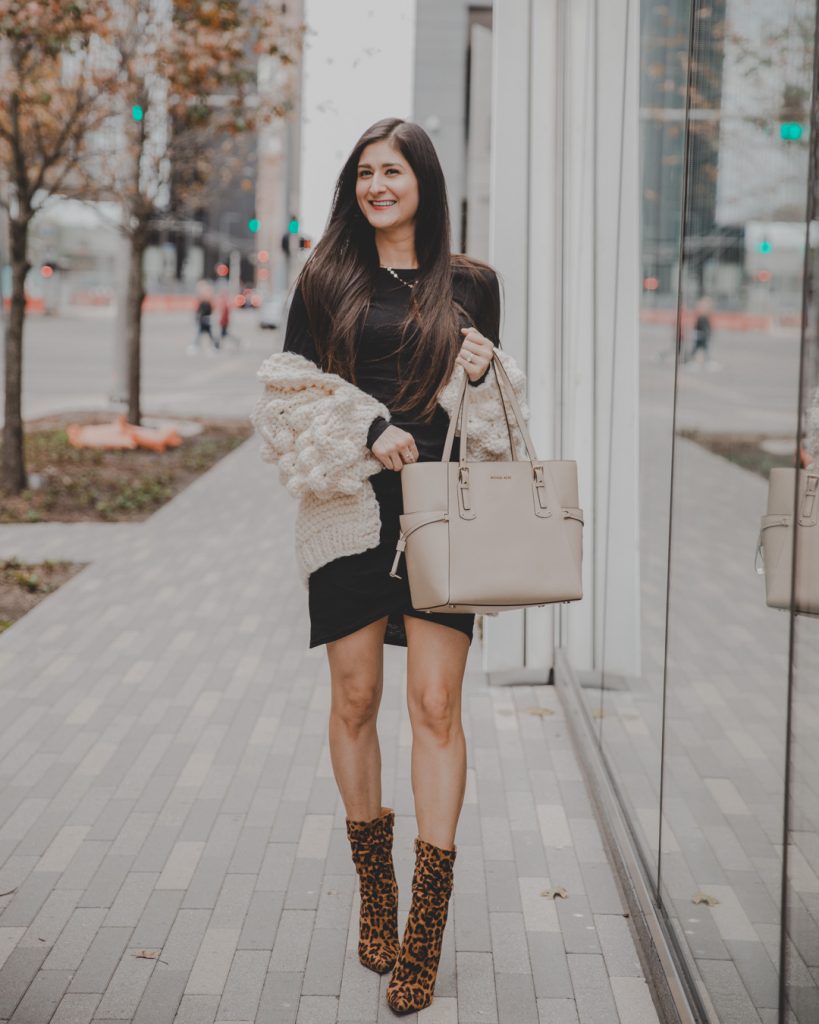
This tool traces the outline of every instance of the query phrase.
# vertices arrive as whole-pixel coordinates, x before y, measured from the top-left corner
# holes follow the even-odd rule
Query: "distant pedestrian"
[[[221,332],[220,337],[220,342],[230,339],[237,348],[241,341],[237,336],[231,333],[229,329],[230,322],[231,306],[229,295],[227,293],[223,293],[220,298],[220,316],[219,320]]]
[[[702,360],[705,364],[710,362],[709,346],[712,330],[710,315],[713,308],[713,302],[708,296],[702,296],[697,302],[694,309],[696,317],[693,333],[693,345],[686,361],[693,360],[697,357],[697,352],[702,351]]]
[[[213,313],[212,292],[209,285],[203,283],[198,287],[199,300],[195,314],[197,326],[197,332],[193,342],[187,347],[187,353],[192,354],[198,352],[200,345],[200,339],[203,334],[207,334],[213,351],[219,350],[219,340],[212,332],[211,321]]]

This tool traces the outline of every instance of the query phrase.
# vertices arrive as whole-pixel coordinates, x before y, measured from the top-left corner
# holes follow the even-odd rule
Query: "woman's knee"
[[[444,685],[427,684],[410,695],[408,702],[411,720],[414,727],[423,729],[434,736],[436,740],[443,743],[448,742],[454,732],[461,728],[460,713],[460,701],[452,689]]]
[[[377,715],[381,694],[381,684],[379,680],[352,670],[333,673],[332,689],[331,713],[341,720],[348,729],[359,729],[373,722]]]

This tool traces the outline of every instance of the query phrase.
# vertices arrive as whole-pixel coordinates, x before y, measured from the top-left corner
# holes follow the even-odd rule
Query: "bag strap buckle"
[[[535,514],[543,518],[550,517],[552,513],[548,506],[545,490],[544,468],[542,464],[533,464],[533,488],[535,504]]]

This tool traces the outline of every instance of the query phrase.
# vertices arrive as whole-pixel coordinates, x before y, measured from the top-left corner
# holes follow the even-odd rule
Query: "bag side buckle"
[[[534,483],[533,487],[535,500],[535,511],[537,515],[544,518],[550,517],[552,513],[548,506],[545,492],[544,469],[543,465],[533,465],[533,474]]]
[[[819,497],[819,475],[813,474],[809,474],[806,478],[806,486],[799,518],[799,522],[801,526],[816,526],[817,518],[816,510]]]
[[[465,465],[459,466],[458,483],[458,490],[459,510],[461,518],[469,520],[476,518],[476,513],[472,510],[470,488],[469,467]]]

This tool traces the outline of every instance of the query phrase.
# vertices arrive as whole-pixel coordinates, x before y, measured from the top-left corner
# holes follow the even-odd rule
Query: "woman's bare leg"
[[[376,722],[383,686],[383,644],[387,621],[386,617],[326,646],[331,676],[331,706],[329,724],[329,746],[334,775],[349,819],[357,821],[369,821],[379,816],[381,809],[381,761]]]
[[[466,785],[466,747],[461,718],[461,697],[463,678],[469,646],[469,638],[455,629],[430,621],[404,615],[408,644],[407,679],[407,701],[413,733],[411,773],[419,838],[443,849],[452,849]]]

